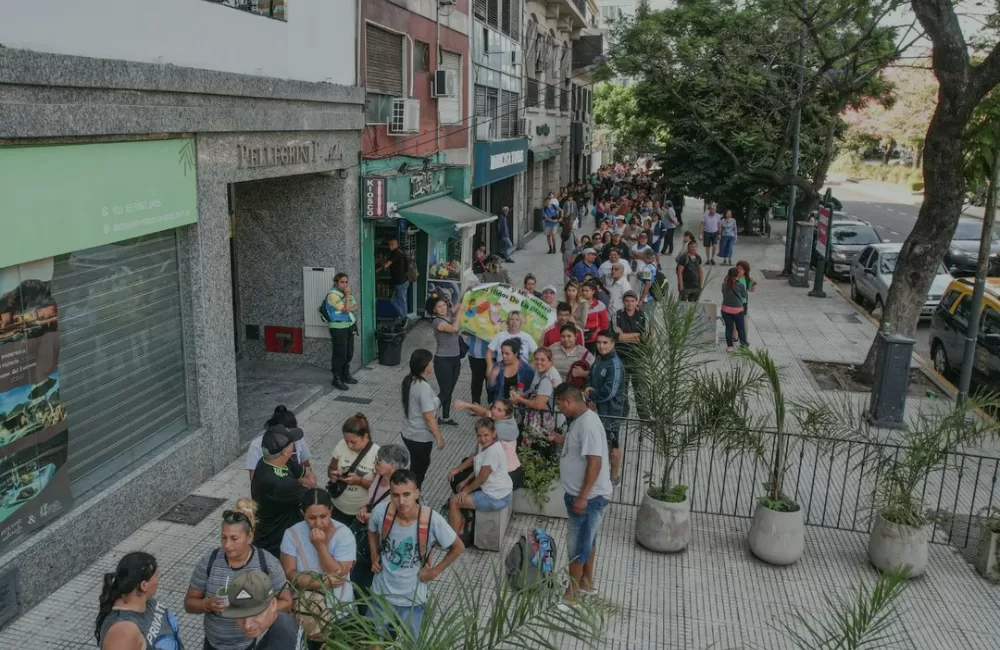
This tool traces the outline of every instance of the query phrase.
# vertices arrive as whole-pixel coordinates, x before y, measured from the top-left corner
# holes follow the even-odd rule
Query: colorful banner
[[[4,214],[17,216],[4,230],[4,237],[0,238],[0,259],[6,265],[18,264],[125,240],[194,223],[197,219],[197,201],[195,140],[179,139],[85,144],[0,147],[0,191]]]
[[[460,324],[463,331],[484,340],[489,341],[499,332],[505,329],[507,316],[511,311],[519,311],[522,317],[522,329],[539,343],[545,330],[556,322],[556,311],[539,298],[509,285],[500,283],[488,283],[475,286],[467,291],[463,297]]]
[[[68,435],[66,411],[60,400],[58,309],[51,295],[54,259],[47,259],[0,269],[0,552],[69,508],[71,496],[67,467]]]

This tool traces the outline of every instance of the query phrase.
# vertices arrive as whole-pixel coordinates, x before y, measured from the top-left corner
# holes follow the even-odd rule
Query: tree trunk
[[[882,160],[882,165],[887,165],[891,157],[892,152],[895,150],[896,141],[894,139],[890,139],[889,143],[887,144],[885,153]]]
[[[891,332],[909,337],[914,335],[920,312],[936,271],[955,231],[963,203],[965,183],[963,171],[962,138],[966,124],[977,101],[970,92],[968,80],[964,80],[940,89],[938,103],[928,128],[924,149],[923,172],[925,186],[923,199],[916,222],[899,255],[893,281],[884,306],[880,327]],[[874,375],[875,346],[874,341],[859,372],[870,380]]]

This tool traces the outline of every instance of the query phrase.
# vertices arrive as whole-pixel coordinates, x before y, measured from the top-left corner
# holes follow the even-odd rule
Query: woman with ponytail
[[[436,414],[440,406],[440,401],[427,380],[433,372],[433,354],[425,349],[417,349],[411,355],[409,366],[409,373],[402,383],[401,392],[405,423],[401,436],[410,456],[410,468],[416,475],[420,484],[423,480],[430,463],[431,452],[435,442],[439,450],[445,449],[445,441],[439,430]]]
[[[99,650],[184,650],[178,635],[177,617],[154,598],[158,586],[159,576],[156,560],[152,555],[142,552],[131,552],[121,558],[115,571],[105,574],[103,587],[99,603],[99,611],[95,624],[95,636]]]
[[[357,512],[368,500],[367,491],[371,483],[367,477],[374,469],[379,446],[372,441],[370,428],[366,415],[360,412],[346,419],[342,427],[343,439],[335,446],[328,470],[329,483],[327,489],[333,501],[333,517],[338,521],[349,526],[355,518]]]
[[[280,425],[288,429],[298,428],[296,416],[283,405],[277,405],[271,417],[264,425],[265,432],[273,426]],[[250,480],[252,481],[256,469],[263,456],[262,443],[263,433],[253,440],[249,446],[245,468],[249,471]],[[302,438],[294,443],[294,449],[292,460],[298,463],[306,473],[311,472],[310,458],[311,454],[306,439]]]

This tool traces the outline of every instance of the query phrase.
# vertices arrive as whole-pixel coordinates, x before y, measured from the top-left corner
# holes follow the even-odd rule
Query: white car
[[[859,304],[871,304],[875,310],[882,308],[892,282],[897,258],[902,247],[901,243],[881,243],[867,246],[852,262],[850,272],[851,294],[852,299]],[[939,263],[934,279],[921,311],[920,318],[931,318],[942,296],[953,278],[943,264]]]

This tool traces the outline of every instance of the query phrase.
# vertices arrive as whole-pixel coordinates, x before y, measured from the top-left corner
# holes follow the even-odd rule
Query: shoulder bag
[[[349,467],[346,472],[342,473],[343,477],[354,473],[358,466],[370,451],[374,443],[370,440],[360,454],[358,454],[353,462]],[[348,486],[342,479],[335,482],[332,481],[328,483],[327,490],[332,498],[335,499],[342,495]]]

